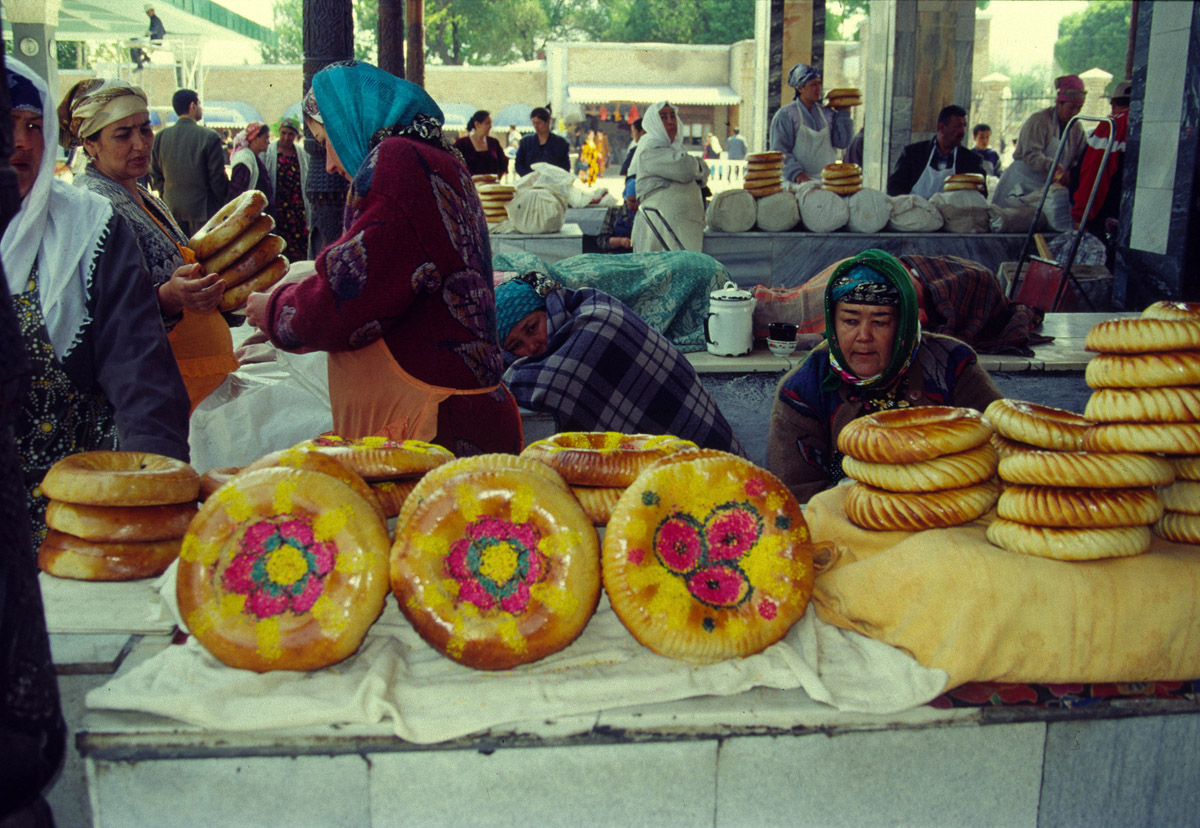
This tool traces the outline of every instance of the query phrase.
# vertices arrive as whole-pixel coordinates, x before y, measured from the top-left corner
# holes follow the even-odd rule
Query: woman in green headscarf
[[[978,366],[975,353],[968,345],[945,335],[922,332],[914,283],[900,261],[881,250],[869,250],[836,266],[825,292],[826,341],[814,349],[804,361],[781,380],[769,423],[768,466],[803,503],[843,477],[836,438],[847,423],[862,415],[884,409],[931,405],[964,406],[982,411],[992,401],[1002,396],[988,374]]]

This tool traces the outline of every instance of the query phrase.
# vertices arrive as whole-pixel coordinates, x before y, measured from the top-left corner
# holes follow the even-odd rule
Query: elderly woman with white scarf
[[[123,449],[188,459],[188,397],[166,336],[159,306],[134,235],[108,199],[54,179],[58,125],[43,79],[15,59],[6,59],[13,128],[12,166],[16,171],[21,205],[0,239],[0,256],[34,379],[24,399],[15,430],[24,473],[36,549],[46,533],[41,481],[49,467],[65,456],[82,451]]]
[[[640,140],[630,168],[630,175],[636,177],[636,191],[639,207],[634,223],[632,239],[633,251],[638,253],[662,250],[702,250],[705,224],[705,208],[702,190],[709,176],[708,166],[701,158],[690,155],[683,147],[676,110],[666,100],[650,105],[643,117],[644,135]]]

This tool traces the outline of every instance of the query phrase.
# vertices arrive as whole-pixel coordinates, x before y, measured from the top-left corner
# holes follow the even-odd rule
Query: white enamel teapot
[[[733,281],[727,281],[722,288],[710,293],[709,313],[705,321],[705,339],[708,352],[719,356],[738,356],[750,353],[753,343],[753,333],[752,316],[756,301],[749,291],[738,288]]]

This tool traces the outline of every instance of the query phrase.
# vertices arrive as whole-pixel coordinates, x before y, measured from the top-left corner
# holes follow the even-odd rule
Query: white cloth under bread
[[[784,191],[756,199],[756,218],[755,225],[758,229],[768,232],[786,232],[792,230],[800,220],[799,206],[795,196],[792,192]]]

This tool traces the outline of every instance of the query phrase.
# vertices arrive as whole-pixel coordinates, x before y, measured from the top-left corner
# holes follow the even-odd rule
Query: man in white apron
[[[847,148],[853,136],[854,128],[848,108],[833,108],[821,104],[822,90],[822,76],[817,68],[798,62],[789,72],[788,83],[796,92],[793,102],[781,108],[772,119],[769,135],[771,150],[785,153],[783,180],[800,183],[812,179],[819,180],[824,167],[837,161],[837,149]]]
[[[1045,187],[1067,123],[1080,111],[1086,98],[1086,91],[1082,81],[1077,75],[1066,75],[1056,79],[1057,96],[1055,105],[1030,116],[1022,126],[1017,142],[1013,161],[999,181],[992,202],[1003,207],[1020,195],[1037,191]],[[1086,135],[1077,122],[1065,138],[1067,146],[1063,151],[1053,175],[1053,183],[1066,183],[1067,172],[1082,155],[1086,148]]]
[[[938,117],[936,136],[928,141],[916,142],[905,147],[887,183],[887,191],[890,196],[913,194],[927,199],[941,191],[947,179],[952,175],[969,173],[984,174],[981,158],[961,145],[966,129],[966,112],[961,107],[952,104],[942,109]]]

